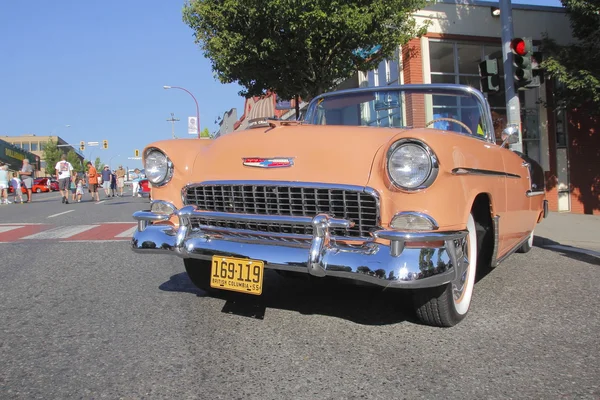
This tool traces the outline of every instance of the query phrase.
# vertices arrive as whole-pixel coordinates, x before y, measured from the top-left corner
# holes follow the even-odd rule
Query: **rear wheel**
[[[413,300],[416,313],[419,320],[428,325],[443,327],[453,326],[465,318],[470,306],[474,286],[478,253],[476,228],[474,219],[471,213],[467,223],[468,233],[464,245],[458,255],[462,262],[457,278],[449,283],[440,287],[416,290],[413,294]]]
[[[533,230],[528,238],[528,240],[516,251],[519,253],[527,253],[532,249],[533,245],[534,236],[534,232]]]
[[[41,193],[41,189],[39,188],[37,188],[36,191],[36,193]]]
[[[211,289],[210,285],[211,263],[209,260],[188,259],[184,259],[184,265],[187,273],[190,279],[194,285],[201,289],[205,291],[210,291]]]

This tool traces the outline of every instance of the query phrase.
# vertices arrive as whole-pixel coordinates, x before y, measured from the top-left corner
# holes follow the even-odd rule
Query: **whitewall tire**
[[[466,316],[470,307],[474,288],[478,253],[475,222],[472,214],[470,214],[467,223],[467,236],[462,248],[463,255],[459,255],[459,269],[458,277],[449,283],[440,287],[416,290],[413,295],[413,299],[416,313],[420,321],[428,325],[444,327],[454,326]]]

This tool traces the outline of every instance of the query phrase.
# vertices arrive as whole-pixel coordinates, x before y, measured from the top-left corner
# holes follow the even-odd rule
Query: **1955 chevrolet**
[[[353,89],[322,94],[310,101],[303,121],[265,120],[252,128],[208,140],[191,139],[167,140],[150,144],[143,150],[143,163],[153,191],[150,210],[134,213],[138,226],[131,243],[134,251],[145,254],[168,253],[182,258],[190,280],[200,288],[238,291],[252,295],[262,295],[265,268],[320,277],[330,276],[379,286],[386,289],[410,290],[416,315],[423,323],[438,326],[453,326],[465,317],[472,301],[476,270],[494,267],[515,251],[528,252],[532,247],[535,226],[547,213],[542,169],[534,160],[507,147],[519,139],[518,129],[512,125],[496,132],[487,100],[480,92],[468,86],[427,84]]]

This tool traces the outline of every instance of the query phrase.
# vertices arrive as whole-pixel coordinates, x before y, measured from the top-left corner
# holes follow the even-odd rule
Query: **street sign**
[[[133,160],[140,160],[143,158],[141,157],[128,157],[128,159]]]
[[[87,143],[89,147],[90,146],[98,146],[99,144],[100,143],[96,141],[94,142],[89,142]]]

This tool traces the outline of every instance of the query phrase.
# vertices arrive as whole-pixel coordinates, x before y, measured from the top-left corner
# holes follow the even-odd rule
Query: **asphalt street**
[[[178,257],[134,255],[127,240],[85,240],[73,242],[50,240],[24,240],[0,244],[0,399],[174,399],[185,398],[214,399],[480,399],[485,398],[600,399],[599,341],[600,259],[582,254],[558,252],[535,246],[529,254],[515,254],[476,283],[471,311],[465,320],[449,330],[424,326],[415,321],[402,294],[322,280],[285,279],[268,270],[263,297],[230,293],[208,294],[192,286]],[[148,200],[128,197],[64,205],[57,194],[41,194],[30,204],[0,206],[0,224],[50,224],[62,227],[86,224],[130,222],[133,211],[148,207]]]

